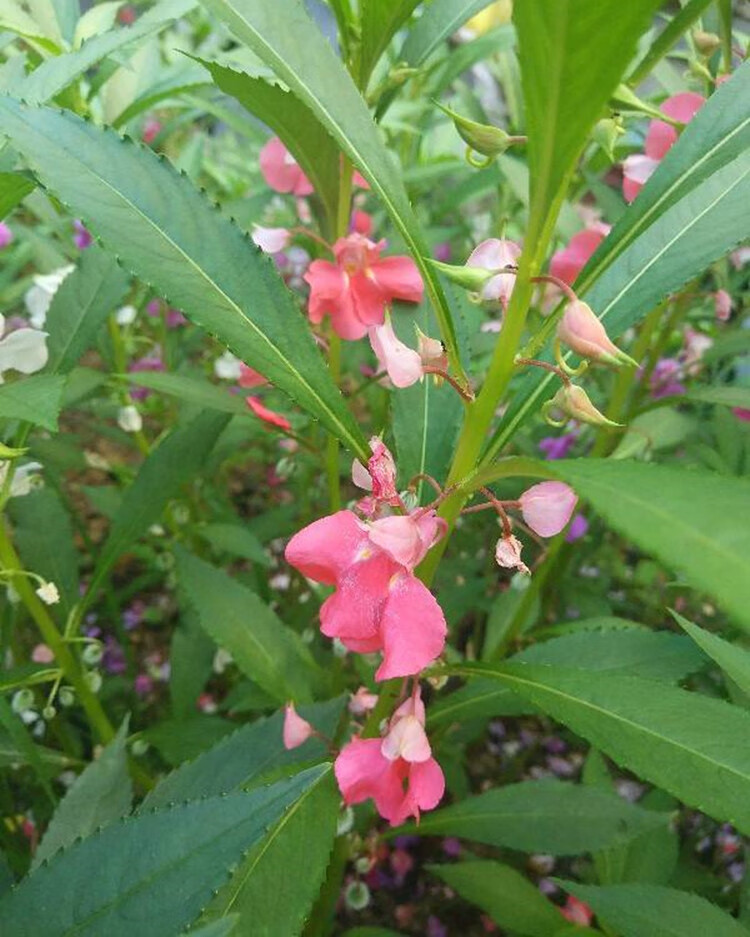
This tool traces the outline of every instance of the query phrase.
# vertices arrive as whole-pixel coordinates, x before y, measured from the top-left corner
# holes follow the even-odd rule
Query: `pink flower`
[[[740,407],[736,407],[732,409],[732,413],[739,419],[744,422],[750,422],[750,409]]]
[[[715,310],[716,319],[721,322],[725,322],[729,320],[731,316],[732,304],[732,298],[726,290],[720,289],[714,294]]]
[[[481,242],[473,251],[466,262],[466,266],[490,271],[499,270],[509,266],[515,267],[521,252],[521,246],[509,240],[492,238]],[[511,273],[499,273],[487,281],[481,289],[480,295],[483,300],[499,301],[504,309],[508,305],[515,283],[516,277]]]
[[[381,744],[381,752],[390,762],[400,758],[413,763],[421,763],[430,759],[432,752],[424,727],[425,721],[425,710],[418,687],[415,696],[410,697],[396,709],[390,722],[389,729]]]
[[[353,173],[352,181],[353,185],[364,190],[370,190],[370,185],[367,181],[356,169]]]
[[[249,389],[267,384],[268,380],[259,372],[251,368],[242,362],[240,365],[240,375],[238,381],[240,387]]]
[[[74,231],[73,241],[75,245],[79,250],[83,250],[89,247],[93,242],[93,237],[81,220],[76,219],[73,221]]]
[[[403,566],[410,572],[420,563],[427,553],[444,535],[447,529],[447,523],[433,511],[422,512],[418,511],[409,515],[393,515],[381,518],[372,522],[369,528],[369,540],[388,554],[393,560]]]
[[[428,589],[394,556],[405,556],[406,548],[388,529],[379,533],[389,549],[381,548],[371,537],[372,527],[359,520],[352,511],[343,510],[314,522],[296,534],[286,548],[286,560],[305,576],[320,583],[336,586],[334,593],[327,598],[320,610],[321,632],[329,637],[337,637],[351,651],[362,653],[383,652],[383,660],[375,675],[377,681],[417,673],[439,656],[445,643],[446,623],[440,607]],[[417,528],[418,547],[410,543],[409,561],[419,560],[434,542],[425,542],[431,523],[424,514],[410,520]],[[436,521],[434,527],[435,537],[441,535]]]
[[[53,662],[55,658],[54,652],[45,644],[42,643],[35,645],[32,651],[31,658],[33,662],[43,664],[48,664]]]
[[[589,525],[586,517],[582,514],[578,513],[573,518],[565,538],[567,543],[572,543],[583,537],[587,533]]]
[[[550,262],[550,273],[571,285],[574,283],[581,271],[609,231],[611,226],[599,222],[593,227],[582,230],[572,237],[568,245],[554,254]]]
[[[635,154],[627,157],[623,164],[623,193],[627,202],[632,201],[679,137],[677,131],[672,125],[660,120],[654,120],[650,123],[644,146],[645,154]],[[695,92],[685,92],[668,98],[660,108],[666,115],[684,124],[690,121],[705,102],[705,98]]]
[[[312,736],[314,730],[310,723],[298,715],[295,709],[293,702],[288,702],[284,711],[283,742],[285,749],[290,750],[299,747]]]
[[[601,321],[587,304],[579,299],[568,303],[558,326],[557,333],[558,338],[577,354],[586,358],[616,367],[626,363],[635,363],[610,340]]]
[[[251,395],[246,398],[246,404],[256,416],[271,426],[287,431],[291,431],[291,423],[282,415],[265,407],[258,397]]]
[[[410,348],[397,337],[389,317],[385,322],[381,325],[371,327],[368,331],[371,346],[378,360],[381,369],[386,371],[393,385],[397,388],[404,388],[412,385],[420,380],[424,376],[422,360],[418,352]]]
[[[263,227],[256,224],[252,235],[252,241],[266,253],[271,254],[276,254],[282,252],[289,244],[291,235],[287,229],[282,227],[274,228]]]
[[[355,485],[363,490],[371,492],[375,501],[395,506],[400,503],[399,497],[396,485],[397,477],[396,465],[391,453],[379,437],[372,437],[369,442],[370,448],[373,453],[366,468],[358,459],[354,460],[352,467],[352,479]]]
[[[498,540],[496,545],[495,558],[498,565],[504,568],[515,569],[524,574],[530,574],[530,570],[526,565],[521,558],[522,543],[513,535],[504,536]]]
[[[423,298],[423,283],[416,266],[410,258],[402,256],[379,258],[386,242],[374,242],[360,234],[354,233],[338,240],[334,246],[335,263],[324,260],[316,260],[312,262],[304,278],[311,288],[308,311],[311,321],[316,324],[321,322],[325,314],[330,314],[333,328],[342,338],[352,340],[363,338],[369,327],[383,324],[385,309],[394,299],[418,303]]]
[[[350,231],[358,233],[366,237],[370,237],[373,231],[373,220],[371,215],[362,210],[357,209],[352,212]]]
[[[590,924],[593,918],[593,913],[591,909],[588,905],[571,895],[568,895],[565,906],[560,909],[562,916],[572,923],[586,926]]]
[[[370,693],[365,686],[360,686],[356,693],[352,694],[349,701],[348,706],[350,712],[355,715],[363,715],[373,709],[378,701],[378,694]]]
[[[3,250],[11,244],[13,240],[13,231],[4,223],[0,221],[0,250]]]
[[[577,501],[575,493],[567,484],[557,481],[546,481],[535,485],[525,491],[519,499],[524,520],[534,532],[543,537],[551,537],[561,532],[569,521]]]
[[[162,130],[162,125],[160,121],[154,118],[148,118],[144,123],[142,131],[142,139],[144,143],[150,145]]]
[[[306,196],[312,194],[313,186],[296,161],[278,137],[272,137],[261,150],[259,160],[260,168],[265,180],[269,187],[280,193],[292,193],[297,196]]]

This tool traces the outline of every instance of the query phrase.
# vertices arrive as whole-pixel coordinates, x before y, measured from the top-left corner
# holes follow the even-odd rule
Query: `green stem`
[[[54,653],[57,663],[74,688],[88,718],[90,724],[102,742],[107,743],[114,735],[114,731],[103,709],[99,700],[89,687],[84,674],[45,607],[37,596],[29,580],[24,576],[17,576],[14,582],[15,587],[29,613],[37,625],[44,641]],[[22,571],[23,567],[10,540],[5,524],[0,521],[0,565],[3,569],[11,572]]]
[[[341,499],[339,465],[339,438],[329,432],[326,448],[326,468],[330,509],[333,514],[341,508]],[[329,341],[329,369],[334,382],[338,385],[341,372],[341,338],[331,330]]]

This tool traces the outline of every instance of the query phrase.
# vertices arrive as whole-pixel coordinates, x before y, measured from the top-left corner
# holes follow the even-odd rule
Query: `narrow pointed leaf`
[[[750,695],[750,651],[746,648],[735,645],[713,633],[699,627],[674,611],[671,612],[677,622],[704,652],[712,658],[730,679],[734,681],[743,693]]]

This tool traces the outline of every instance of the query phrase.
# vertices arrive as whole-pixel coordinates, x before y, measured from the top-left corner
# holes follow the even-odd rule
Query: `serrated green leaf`
[[[325,873],[336,832],[340,796],[332,772],[301,794],[285,814],[240,864],[229,883],[221,889],[204,914],[206,920],[238,912],[242,926],[256,937],[276,937],[281,934],[300,934],[306,916],[319,890]]]
[[[0,176],[0,220],[4,219],[11,210],[17,205],[36,187],[33,180],[19,173],[3,172]]]
[[[742,647],[737,646],[710,632],[694,624],[673,610],[671,613],[676,621],[705,653],[715,661],[718,665],[737,685],[745,694],[750,694],[750,651]]]
[[[182,765],[166,777],[148,793],[138,811],[163,807],[172,802],[227,793],[241,787],[247,787],[262,778],[289,766],[324,757],[326,749],[319,740],[311,738],[297,749],[289,751],[284,748],[282,739],[283,715],[277,712],[273,717],[258,720],[239,729],[193,761]],[[299,712],[323,733],[333,736],[344,703],[340,699],[300,707]]]
[[[229,651],[238,667],[249,677],[280,703],[290,700],[307,702],[312,699],[315,685],[319,683],[322,676],[309,651],[295,632],[281,622],[273,611],[254,593],[219,569],[180,549],[176,554],[178,575],[182,590],[197,613],[202,627],[219,646]]]
[[[107,317],[123,299],[128,287],[128,277],[112,257],[93,243],[81,256],[78,266],[67,276],[54,295],[46,316],[45,329],[48,333],[47,345],[49,357],[46,369],[52,373],[67,374],[74,368],[81,356],[93,342]]]
[[[750,756],[743,741],[750,729],[750,713],[722,701],[645,679],[521,664],[512,665],[466,664],[452,668],[456,673],[494,679],[565,724],[621,765],[715,818],[732,822],[743,831],[750,830]]]
[[[428,870],[437,876],[466,900],[479,907],[488,914],[497,925],[525,937],[550,937],[561,925],[560,911],[523,875],[511,867],[494,861],[469,861],[449,865],[427,865]]]
[[[0,102],[0,131],[9,136],[40,179],[115,252],[131,271],[151,284],[176,307],[311,412],[350,449],[362,457],[369,451],[361,432],[332,379],[290,292],[284,285],[273,264],[183,176],[149,150],[130,143],[112,131],[99,129],[70,113],[30,107],[4,97]]]
[[[551,779],[529,781],[494,789],[422,816],[419,826],[412,824],[399,828],[399,833],[409,830],[424,835],[455,836],[491,845],[524,851],[548,853],[554,855],[574,855],[607,847],[666,822],[664,817],[642,809],[613,794]]]
[[[31,866],[32,871],[44,861],[50,859],[60,850],[69,847],[79,838],[85,838],[100,828],[108,826],[129,812],[132,799],[132,787],[128,773],[126,744],[129,719],[125,719],[112,742],[105,747],[97,759],[90,763],[74,782],[57,808],[34,855]]]
[[[118,557],[152,524],[158,521],[167,502],[178,494],[182,486],[193,478],[205,463],[206,457],[229,421],[229,416],[208,411],[201,414],[188,424],[174,429],[149,455],[141,467],[135,480],[127,489],[114,517],[109,535],[100,553],[93,575],[91,589],[95,588]]]
[[[58,375],[35,374],[30,376],[24,376],[12,383],[0,385],[0,418],[27,421],[56,433],[58,426],[58,418],[62,403],[62,396],[65,384],[65,377]]]
[[[731,916],[702,897],[670,888],[647,884],[626,884],[601,887],[561,881],[561,886],[587,904],[623,937],[724,937],[748,937],[750,932]]]
[[[196,918],[214,890],[225,882],[230,869],[246,850],[262,840],[269,825],[275,823],[310,786],[318,784],[331,770],[330,764],[313,768],[270,787],[248,793],[242,792],[147,813],[105,829],[59,854],[51,863],[38,869],[0,902],[0,917],[4,922],[4,937],[60,937],[75,934],[79,937],[132,937],[135,930],[141,937],[157,937],[177,933]]]
[[[462,374],[457,338],[447,298],[435,271],[425,258],[429,255],[399,172],[381,139],[364,101],[348,73],[299,0],[203,0],[204,5],[224,22],[234,34],[264,61],[317,118],[369,182],[403,238],[419,269],[434,307],[444,341],[456,372]]]

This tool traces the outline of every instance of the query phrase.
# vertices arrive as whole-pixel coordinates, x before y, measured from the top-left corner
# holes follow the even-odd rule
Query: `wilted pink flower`
[[[386,504],[399,505],[399,497],[396,485],[397,479],[397,474],[395,462],[391,453],[379,437],[372,437],[369,442],[372,455],[366,468],[358,459],[354,460],[352,467],[352,480],[357,487],[370,492],[375,500]]]
[[[628,363],[635,363],[610,340],[601,321],[587,304],[579,299],[567,303],[564,313],[558,325],[557,334],[559,339],[580,356],[616,367]]]
[[[715,312],[717,321],[725,322],[729,320],[731,316],[732,304],[732,300],[730,295],[726,290],[720,289],[714,294]]]
[[[566,535],[566,542],[573,543],[585,535],[589,527],[587,519],[584,515],[579,513],[574,516],[570,524],[570,526]]]
[[[311,321],[316,324],[321,322],[325,314],[330,314],[333,327],[337,334],[345,339],[359,339],[367,333],[369,327],[383,324],[386,307],[396,299],[409,302],[421,302],[423,295],[423,283],[415,264],[410,258],[403,256],[381,258],[380,254],[385,245],[384,241],[374,242],[360,234],[354,233],[338,240],[334,246],[335,263],[324,260],[314,260],[304,278],[311,288],[308,311]]]
[[[466,266],[489,271],[501,270],[506,267],[515,267],[522,250],[518,244],[509,240],[492,238],[481,242],[473,251],[466,262]],[[515,284],[516,276],[512,273],[498,273],[486,282],[480,292],[481,299],[488,301],[499,301],[505,309],[508,304]]]
[[[242,362],[240,365],[240,375],[238,381],[240,387],[249,389],[267,384],[268,380],[259,372],[251,368]]]
[[[567,246],[554,254],[550,262],[550,273],[571,285],[574,283],[581,271],[609,231],[611,226],[598,222],[595,226],[582,230],[574,235]]]
[[[4,222],[0,222],[0,250],[4,249],[12,243],[13,239],[13,232]]]
[[[498,565],[504,568],[515,569],[524,574],[530,574],[530,571],[521,558],[522,543],[513,535],[503,535],[497,542],[495,553],[495,558]]]
[[[362,715],[374,708],[378,700],[378,695],[370,692],[366,687],[360,686],[356,693],[351,695],[348,706],[350,712],[355,715]]]
[[[273,228],[263,227],[256,224],[253,231],[252,238],[255,244],[262,249],[265,253],[274,254],[282,252],[289,244],[291,236],[288,229],[281,227]]]
[[[280,193],[291,193],[297,196],[306,196],[312,194],[313,186],[297,162],[278,137],[272,137],[261,150],[259,160],[260,168],[265,180],[269,187]]]
[[[392,557],[400,549],[389,542],[389,550],[383,549],[370,538],[371,528],[350,511],[343,510],[314,522],[296,534],[286,548],[286,560],[304,575],[315,581],[337,587],[320,609],[321,632],[329,637],[337,637],[349,650],[362,653],[383,652],[383,660],[375,675],[377,681],[417,673],[440,655],[444,646],[446,626],[440,607],[428,589],[403,565]],[[424,542],[420,542],[420,551],[429,548]]]
[[[568,523],[577,502],[577,494],[566,484],[559,481],[544,481],[526,490],[519,499],[524,520],[534,532],[543,537],[551,537],[561,532]]]
[[[271,410],[263,405],[258,397],[251,395],[246,398],[246,404],[259,419],[272,426],[285,431],[291,431],[291,424],[287,418],[280,414]]]
[[[144,123],[141,136],[144,143],[150,145],[162,130],[162,123],[157,119],[152,117],[147,119]]]
[[[74,231],[73,241],[76,247],[80,250],[88,248],[93,242],[93,237],[81,220],[76,219],[73,221]]]
[[[672,125],[660,120],[654,120],[650,123],[644,146],[645,154],[635,154],[627,157],[623,164],[623,193],[627,202],[632,201],[655,170],[660,162],[678,139],[678,132]],[[695,92],[684,92],[668,98],[661,106],[661,110],[668,116],[684,124],[690,121],[705,102],[705,98]]]
[[[283,741],[284,747],[288,750],[296,748],[303,744],[315,732],[310,723],[297,714],[293,702],[288,702],[284,710]]]
[[[561,914],[569,921],[575,924],[586,926],[590,924],[593,918],[593,912],[589,906],[572,895],[568,895],[565,906],[560,909]]]

